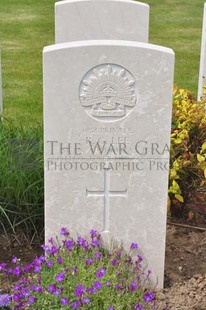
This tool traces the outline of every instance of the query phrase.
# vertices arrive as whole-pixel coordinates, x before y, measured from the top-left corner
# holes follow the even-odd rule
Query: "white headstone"
[[[72,234],[79,233],[83,235],[93,228],[98,230],[107,239],[113,236],[118,240],[122,240],[127,249],[132,242],[137,242],[154,274],[154,278],[158,277],[158,287],[163,287],[165,248],[166,219],[168,180],[170,132],[174,62],[174,55],[173,50],[148,44],[128,41],[114,41],[101,40],[93,41],[72,42],[46,47],[44,51],[44,94],[45,158],[45,205],[46,238],[53,236],[64,226],[68,227]]]
[[[202,26],[202,36],[201,47],[200,64],[199,73],[198,92],[198,100],[200,100],[203,95],[203,86],[206,86],[206,2],[204,5],[203,21]]]
[[[55,4],[55,43],[61,43],[82,40],[104,39],[117,40],[127,40],[144,42],[148,42],[149,20],[149,6],[146,4],[129,0],[70,0],[68,1],[60,1]]]

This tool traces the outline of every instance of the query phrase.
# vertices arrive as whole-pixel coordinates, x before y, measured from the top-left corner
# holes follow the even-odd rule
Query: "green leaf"
[[[177,144],[181,144],[182,143],[182,139],[178,138],[176,139],[174,139],[174,143]]]
[[[205,161],[205,157],[199,154],[197,154],[197,159],[199,163],[200,161],[200,163]]]
[[[178,201],[183,202],[184,202],[184,201],[183,197],[179,194],[176,194],[175,197]]]
[[[206,149],[206,142],[204,142],[201,149],[203,150],[201,151],[205,151]]]

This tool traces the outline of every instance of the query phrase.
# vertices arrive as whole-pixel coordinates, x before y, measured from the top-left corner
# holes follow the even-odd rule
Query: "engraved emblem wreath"
[[[130,72],[121,66],[114,64],[103,64],[95,67],[88,71],[82,79],[79,89],[79,93],[80,101],[82,106],[85,110],[87,114],[96,119],[103,121],[113,121],[118,120],[128,115],[131,111],[135,105],[137,100],[136,89],[136,82],[134,78]]]

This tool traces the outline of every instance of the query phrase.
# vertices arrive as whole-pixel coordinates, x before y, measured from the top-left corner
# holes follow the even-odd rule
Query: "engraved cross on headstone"
[[[110,177],[109,168],[104,168],[104,190],[102,191],[98,191],[90,190],[86,189],[86,193],[87,197],[92,197],[90,196],[97,197],[104,197],[104,227],[103,231],[105,232],[109,232],[109,215],[110,201],[110,197],[127,197],[127,189],[126,189],[122,191],[110,191]]]

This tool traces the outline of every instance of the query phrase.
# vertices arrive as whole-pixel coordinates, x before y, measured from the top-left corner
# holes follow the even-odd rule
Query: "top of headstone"
[[[102,46],[100,45],[109,46],[120,46],[137,47],[148,50],[154,50],[174,55],[174,51],[170,48],[169,48],[162,46],[147,43],[141,42],[130,41],[120,40],[111,40],[113,41],[107,40],[88,40],[83,41],[67,42],[64,43],[51,45],[49,46],[45,46],[43,50],[44,53],[55,51],[76,47],[93,46]]]
[[[83,40],[121,40],[138,41],[148,43],[149,25],[149,5],[139,2],[131,0],[66,0],[55,3],[55,42],[60,43]]]
[[[144,3],[133,0],[65,0],[57,2],[56,1],[55,6],[56,6],[68,3],[83,2],[122,2],[138,5],[140,5],[144,6],[149,7],[149,5]]]

